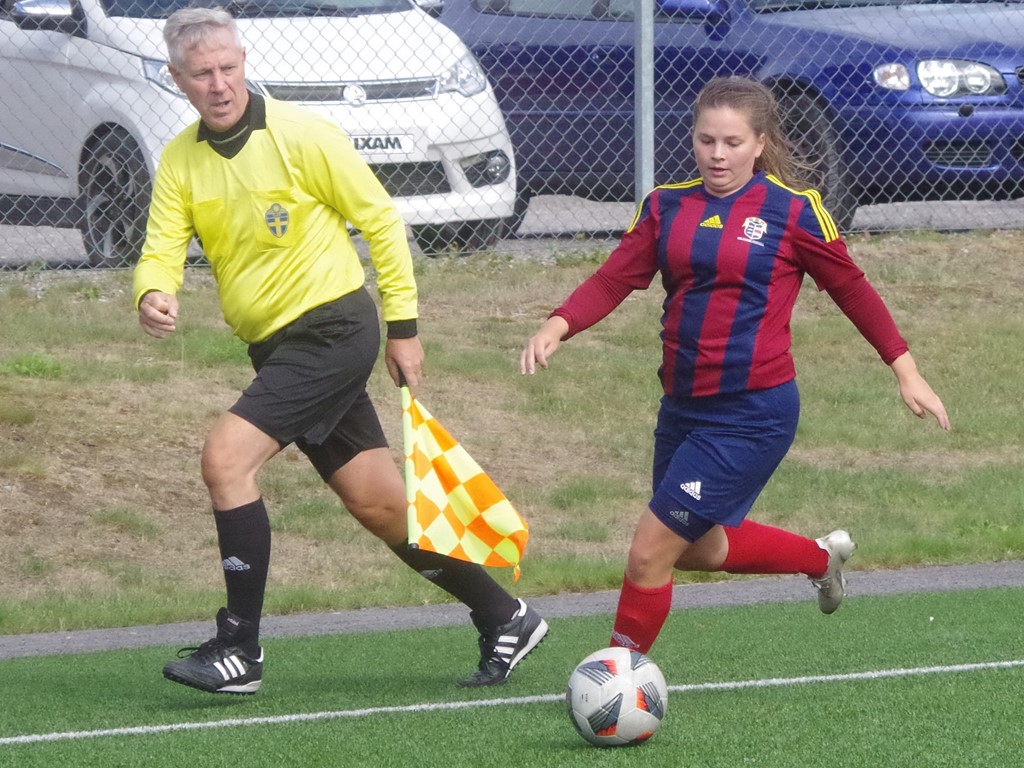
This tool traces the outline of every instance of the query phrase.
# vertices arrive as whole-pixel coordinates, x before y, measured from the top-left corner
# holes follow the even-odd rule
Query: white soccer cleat
[[[845,596],[846,581],[842,569],[857,548],[847,531],[835,530],[823,537],[816,539],[817,544],[829,554],[829,563],[825,574],[820,578],[810,578],[811,582],[818,592],[817,596],[820,610],[825,614],[831,614],[837,610]]]

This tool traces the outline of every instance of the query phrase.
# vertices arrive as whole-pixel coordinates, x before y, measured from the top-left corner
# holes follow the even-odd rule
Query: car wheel
[[[528,191],[520,191],[515,200],[513,215],[502,220],[505,231],[502,237],[510,237],[516,235],[521,227],[527,214],[530,201],[533,195]]]
[[[80,224],[89,265],[117,267],[134,264],[139,258],[145,237],[147,214],[151,193],[151,183],[142,153],[132,138],[122,131],[114,131],[102,137],[88,149],[80,171],[79,182],[84,211]]]
[[[457,255],[466,255],[488,249],[505,236],[508,231],[507,219],[486,219],[438,225],[417,225],[412,227],[412,233],[417,244],[423,253],[430,257],[452,254]]]
[[[805,93],[789,93],[779,97],[779,106],[784,132],[793,154],[807,169],[808,181],[812,187],[820,192],[825,206],[841,231],[849,230],[858,205],[858,200],[841,153],[839,139],[826,110],[812,95]]]
[[[455,238],[455,230],[453,226],[447,225],[413,225],[411,228],[414,239],[423,254],[429,257],[436,257],[451,252],[454,246]]]

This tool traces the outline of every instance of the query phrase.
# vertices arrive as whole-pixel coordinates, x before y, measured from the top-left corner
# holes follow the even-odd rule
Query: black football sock
[[[519,608],[518,602],[479,565],[418,548],[411,548],[405,543],[390,547],[401,560],[426,578],[470,608],[474,624],[480,630],[493,628],[507,623]]]
[[[226,511],[215,511],[215,518],[227,592],[227,610],[240,618],[252,623],[253,627],[252,637],[246,639],[243,645],[247,653],[259,654],[258,636],[271,551],[271,533],[268,515],[262,497],[254,502]]]

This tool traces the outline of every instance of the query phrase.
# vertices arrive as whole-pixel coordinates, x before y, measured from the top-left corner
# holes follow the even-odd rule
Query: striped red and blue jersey
[[[570,337],[604,318],[634,290],[648,288],[659,271],[666,295],[661,316],[663,353],[659,374],[666,394],[683,397],[733,393],[776,386],[795,378],[790,325],[794,305],[805,274],[812,277],[820,291],[825,289],[887,364],[908,350],[883,301],[850,256],[832,218],[823,207],[817,191],[794,191],[772,176],[759,171],[745,187],[722,199],[705,193],[701,179],[657,187],[642,201],[631,225],[604,264],[552,313],[567,320]]]

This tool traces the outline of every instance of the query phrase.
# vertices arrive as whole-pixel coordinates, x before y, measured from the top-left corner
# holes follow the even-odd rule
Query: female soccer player
[[[561,342],[602,320],[634,290],[647,288],[658,271],[667,294],[663,304],[661,379],[664,391],[654,435],[653,496],[637,525],[629,553],[610,644],[648,652],[657,637],[671,607],[673,569],[738,573],[804,573],[812,580],[822,612],[834,613],[845,595],[844,566],[856,547],[847,532],[839,529],[816,540],[745,519],[750,508],[792,443],[800,409],[791,349],[790,318],[805,273],[828,294],[894,372],[903,401],[919,418],[931,414],[945,431],[951,427],[944,406],[920,373],[885,304],[852,259],[817,191],[802,189],[798,163],[788,154],[772,92],[747,77],[715,78],[703,88],[694,105],[693,147],[700,178],[658,187],[643,200],[627,232],[604,264],[549,316],[521,353],[520,373],[533,375],[537,365],[545,369]]]

